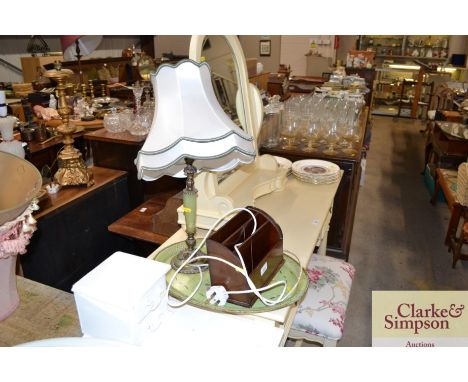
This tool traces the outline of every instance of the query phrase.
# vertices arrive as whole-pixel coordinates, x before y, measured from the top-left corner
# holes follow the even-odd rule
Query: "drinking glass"
[[[304,136],[306,143],[306,144],[302,149],[303,151],[308,152],[313,152],[317,151],[317,147],[320,145],[317,142],[320,136],[320,124],[318,119],[311,118],[306,128]]]
[[[294,149],[296,146],[296,136],[298,131],[300,119],[293,113],[289,113],[285,116],[281,131],[281,137],[285,142],[282,147],[284,149]]]
[[[342,149],[343,152],[351,156],[356,156],[358,152],[357,151],[357,150],[353,148],[353,142],[355,138],[356,134],[356,127],[357,126],[352,123],[348,123],[350,124],[347,124],[343,133],[343,137],[346,143],[346,147]]]
[[[326,136],[325,138],[328,145],[328,148],[322,152],[326,155],[335,155],[338,153],[335,149],[336,144],[339,140],[338,129],[338,125],[336,120],[332,118],[329,118],[326,122]]]

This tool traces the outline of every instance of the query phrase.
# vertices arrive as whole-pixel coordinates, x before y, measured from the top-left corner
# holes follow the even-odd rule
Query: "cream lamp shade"
[[[149,134],[136,159],[139,179],[154,180],[164,175],[183,177],[186,157],[194,160],[193,165],[199,170],[219,171],[223,172],[233,169],[241,163],[246,164],[254,161],[256,154],[253,139],[232,121],[222,109],[215,95],[211,80],[210,67],[206,62],[200,63],[190,60],[183,60],[175,65],[161,65],[156,72],[150,75],[154,91],[156,104],[155,114]]]

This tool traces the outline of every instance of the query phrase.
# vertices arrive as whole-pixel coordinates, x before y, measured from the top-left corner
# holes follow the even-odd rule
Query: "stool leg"
[[[321,242],[317,253],[322,256],[326,256],[327,245],[328,229],[327,229],[325,234],[324,237]]]
[[[435,178],[435,182],[434,191],[432,196],[430,200],[430,203],[434,205],[436,204],[437,198],[440,188],[439,178],[436,172]]]
[[[466,243],[468,238],[468,232],[465,227],[467,219],[465,217],[462,229],[460,233],[460,236],[457,241],[456,235],[452,240],[454,244],[455,244],[453,250],[453,255],[452,268],[455,268],[456,264],[459,259],[463,259],[464,260],[466,259],[466,255],[461,253],[462,248],[464,243]]]
[[[445,240],[445,244],[449,246],[449,250],[450,249],[451,243],[451,238],[457,237],[456,236],[456,234],[458,229],[460,218],[461,220],[462,210],[461,205],[457,203],[455,203],[452,208],[452,211],[450,219],[446,236]]]
[[[323,344],[324,347],[335,347],[337,346],[337,342],[336,340],[328,339],[324,339]]]
[[[302,339],[297,339],[296,341],[295,339],[294,347],[302,347],[303,341]]]
[[[461,236],[455,246],[454,244],[453,253],[452,268],[454,269],[458,260],[459,260],[460,256],[461,248],[463,243],[463,239]]]

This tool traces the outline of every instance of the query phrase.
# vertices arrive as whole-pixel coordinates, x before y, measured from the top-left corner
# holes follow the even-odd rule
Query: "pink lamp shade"
[[[60,37],[61,44],[65,61],[72,61],[76,60],[76,41],[78,41],[81,56],[85,56],[91,54],[98,47],[102,40],[102,36],[94,35],[66,35]]]

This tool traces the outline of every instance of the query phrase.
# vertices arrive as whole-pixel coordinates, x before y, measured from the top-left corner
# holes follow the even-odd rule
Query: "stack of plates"
[[[311,159],[309,160],[302,160],[294,162],[292,166],[292,173],[299,179],[305,182],[316,184],[330,184],[336,182],[340,177],[340,168],[335,164],[331,162],[320,160]]]

